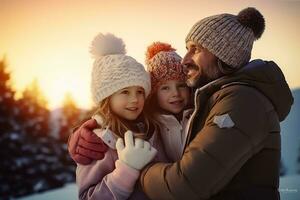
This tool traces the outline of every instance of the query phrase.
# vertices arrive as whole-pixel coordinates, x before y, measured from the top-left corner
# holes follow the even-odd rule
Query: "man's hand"
[[[93,133],[93,129],[97,128],[98,127],[97,123],[94,119],[90,119],[81,125],[74,133],[70,135],[68,145],[68,150],[70,155],[75,162],[81,164],[85,165],[89,164],[94,160],[101,160],[104,156],[104,155],[107,150],[107,146],[103,142],[97,135]]]
[[[133,135],[131,131],[127,131],[124,135],[125,142],[125,146],[122,138],[118,138],[116,145],[119,160],[131,167],[135,169],[140,170],[151,161],[152,161],[158,151],[155,148],[151,147],[150,143],[139,138],[133,138]]]

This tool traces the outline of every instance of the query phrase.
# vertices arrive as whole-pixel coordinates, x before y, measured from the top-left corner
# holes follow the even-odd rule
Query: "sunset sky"
[[[88,51],[93,37],[99,32],[110,32],[120,37],[125,41],[127,48],[127,53],[144,64],[146,46],[155,41],[169,42],[177,49],[179,54],[183,56],[185,52],[185,45],[184,38],[194,23],[207,16],[223,13],[237,14],[242,9],[249,6],[255,7],[264,15],[266,22],[265,32],[259,40],[255,42],[251,59],[260,58],[277,62],[283,71],[291,88],[300,87],[300,25],[300,0],[283,0],[279,1],[273,0],[248,1],[244,0],[236,1],[226,1],[176,0],[170,1],[148,0],[88,0],[84,1],[72,0],[0,0],[0,60],[5,54],[9,69],[12,74],[13,87],[20,91],[36,78],[49,103],[49,108],[55,108],[60,105],[66,92],[70,92],[80,107],[87,108],[91,106],[90,83],[90,76],[93,60]]]

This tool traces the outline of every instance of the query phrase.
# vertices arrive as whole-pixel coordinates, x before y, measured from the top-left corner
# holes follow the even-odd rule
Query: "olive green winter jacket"
[[[195,95],[195,110],[190,119],[185,149],[181,159],[174,163],[154,163],[145,168],[142,173],[140,179],[141,186],[145,193],[152,199],[223,199],[279,199],[278,187],[279,183],[280,151],[280,126],[279,122],[284,120],[290,110],[293,100],[291,92],[279,67],[271,61],[254,60],[237,72],[231,75],[222,77],[196,90]]]

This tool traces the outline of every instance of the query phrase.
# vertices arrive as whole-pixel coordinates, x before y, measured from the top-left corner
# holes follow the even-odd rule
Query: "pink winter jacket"
[[[106,153],[103,159],[95,161],[88,165],[82,165],[78,164],[76,171],[76,182],[78,186],[79,190],[79,199],[100,200],[125,199],[148,199],[146,195],[142,191],[136,184],[136,182],[140,175],[140,171],[134,169],[128,166],[118,159],[117,151],[110,148]],[[154,160],[159,161],[166,162],[167,160],[164,150],[162,146],[160,135],[155,132],[152,137],[149,141],[153,147],[157,149],[158,152]]]

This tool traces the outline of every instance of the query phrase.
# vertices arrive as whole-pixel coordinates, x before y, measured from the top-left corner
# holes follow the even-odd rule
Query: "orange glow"
[[[300,20],[300,2],[294,1],[269,1],[265,0],[255,1],[210,1],[193,0],[189,1],[147,1],[143,0],[125,1],[93,0],[89,1],[45,0],[41,1],[27,0],[23,1],[11,0],[3,0],[0,7],[0,25],[1,29],[0,44],[0,59],[5,53],[15,86],[20,92],[36,77],[43,92],[49,102],[49,107],[54,108],[60,106],[66,92],[70,92],[80,107],[87,108],[91,106],[90,83],[90,76],[93,60],[88,52],[90,43],[95,35],[99,32],[110,32],[124,39],[128,53],[142,63],[144,63],[146,47],[155,41],[168,42],[183,56],[185,52],[185,36],[194,23],[204,17],[225,12],[235,14],[245,7],[253,6],[262,12],[266,20],[266,31],[254,45],[252,58],[272,59],[280,65],[291,87],[300,87],[300,81],[298,77],[300,73],[300,62],[298,58],[300,47],[298,36],[300,35],[300,27],[296,25]]]

